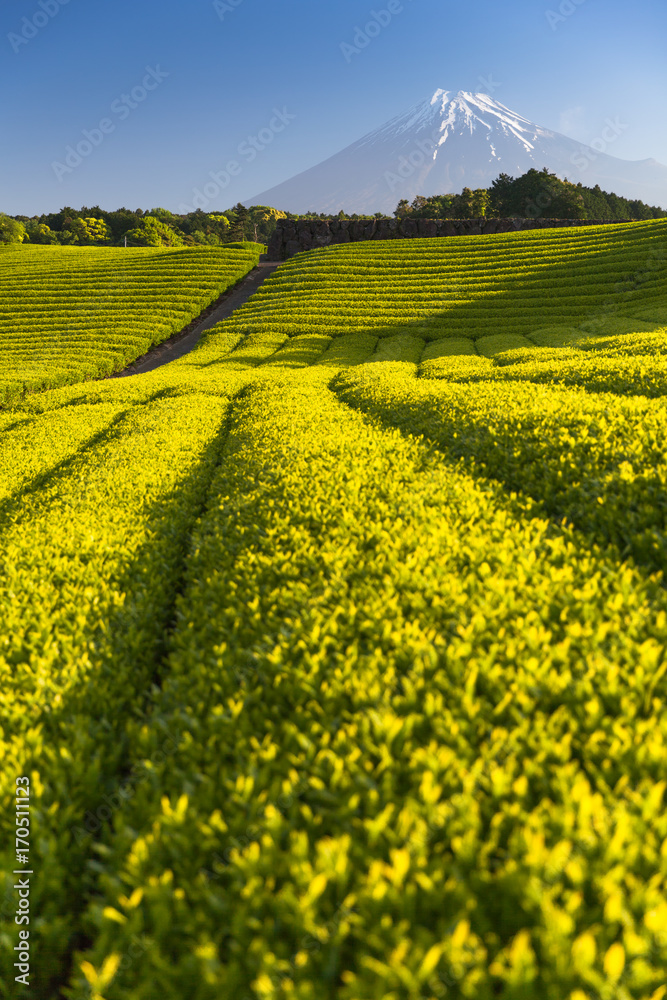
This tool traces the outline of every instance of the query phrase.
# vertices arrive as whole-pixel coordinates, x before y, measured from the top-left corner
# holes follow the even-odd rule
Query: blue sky
[[[230,207],[315,164],[439,89],[483,91],[537,123],[589,143],[601,134],[608,117],[628,125],[608,152],[625,159],[655,158],[667,165],[667,71],[663,48],[667,37],[667,5],[661,0],[512,0],[458,0],[215,0],[4,0],[0,13],[0,64],[1,108],[0,211],[29,215],[58,210],[62,205],[143,208],[162,206],[174,211],[192,203],[194,190],[235,159],[241,166],[208,211]],[[358,53],[346,48],[377,14],[383,25]],[[239,157],[240,144],[256,152]],[[80,142],[86,155],[75,154]]]

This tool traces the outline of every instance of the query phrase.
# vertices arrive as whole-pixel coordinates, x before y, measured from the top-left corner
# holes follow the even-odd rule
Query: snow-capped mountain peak
[[[399,199],[458,192],[464,187],[488,187],[501,172],[517,177],[532,168],[547,168],[558,175],[591,187],[598,183],[605,190],[653,204],[667,205],[667,168],[654,161],[624,161],[533,123],[487,94],[441,89],[332,157],[255,198],[247,204],[269,204],[283,210],[299,213],[314,211],[335,214],[342,209],[347,212],[392,214]]]

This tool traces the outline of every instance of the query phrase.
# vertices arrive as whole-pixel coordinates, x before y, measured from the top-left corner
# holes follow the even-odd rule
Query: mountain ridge
[[[300,214],[311,211],[329,213],[392,214],[399,200],[457,192],[464,187],[488,187],[501,172],[517,177],[532,168],[547,168],[563,179],[609,190],[621,196],[667,207],[667,167],[652,158],[634,161],[615,158],[605,151],[627,127],[617,119],[607,119],[601,138],[589,146],[531,121],[486,94],[438,89],[433,95],[395,116],[329,158],[246,201],[245,205],[271,204],[280,209]]]

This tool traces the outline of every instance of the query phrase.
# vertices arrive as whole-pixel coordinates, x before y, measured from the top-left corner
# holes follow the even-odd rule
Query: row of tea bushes
[[[256,266],[261,248],[251,243],[247,249],[192,248],[162,249],[73,248],[29,246],[0,246],[0,404],[15,401],[28,392],[106,376],[121,369],[186,326],[222,294]]]
[[[317,334],[332,336],[361,332],[381,337],[412,334],[428,342],[446,337],[484,338],[494,336],[526,338],[549,324],[574,327],[598,317],[618,313],[638,317],[637,309],[662,310],[655,322],[667,322],[665,297],[667,221],[656,220],[622,227],[608,226],[429,240],[384,241],[350,244],[300,254],[281,266],[252,299],[227,322],[228,329],[238,332],[288,335]]]
[[[125,732],[133,760],[149,760],[163,732],[178,746],[117,810],[99,845],[100,898],[91,900],[86,928],[94,943],[75,963],[72,999],[143,1000],[154,997],[380,1000],[455,998],[660,1000],[667,957],[666,815],[664,810],[665,686],[658,667],[667,639],[667,599],[661,586],[566,527],[556,528],[529,502],[521,503],[457,470],[423,442],[365,420],[327,390],[328,369],[292,372],[260,369],[233,406],[227,442],[203,518],[194,533],[162,686],[153,696],[149,726],[130,718]]]

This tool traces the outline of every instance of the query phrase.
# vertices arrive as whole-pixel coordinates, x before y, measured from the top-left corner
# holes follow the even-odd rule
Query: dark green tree
[[[540,171],[533,169],[515,180],[504,173],[491,185],[490,196],[492,214],[496,216],[532,218],[586,219],[586,209],[583,197],[577,186],[565,180],[561,180],[545,167]]]
[[[231,225],[226,234],[225,242],[239,242],[248,239],[248,230],[250,223],[250,212],[240,201],[233,209],[230,218]]]

